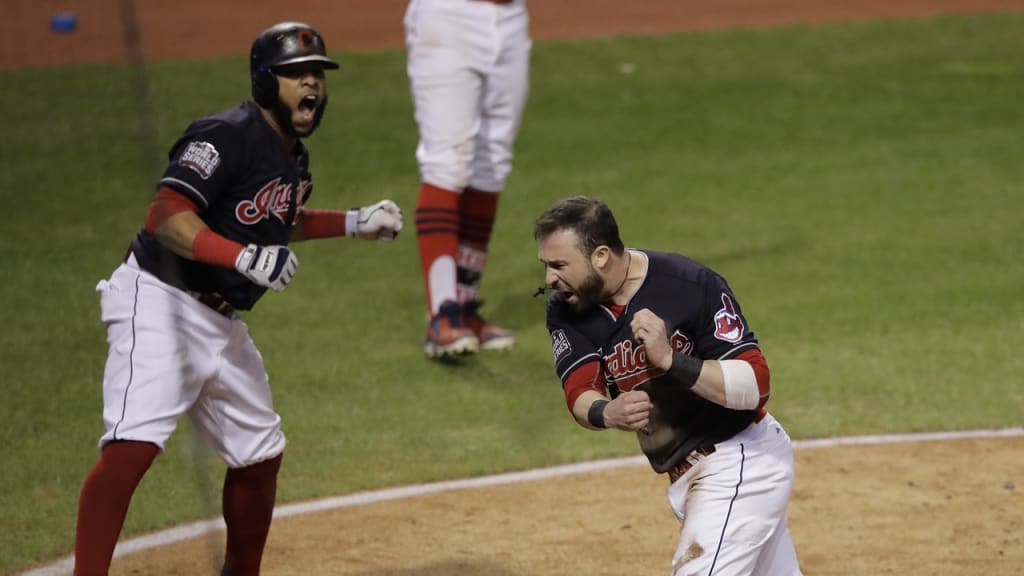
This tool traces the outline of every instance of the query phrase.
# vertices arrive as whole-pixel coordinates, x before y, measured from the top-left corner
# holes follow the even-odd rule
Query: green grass
[[[591,434],[573,425],[553,374],[541,300],[529,296],[542,278],[531,231],[532,220],[557,197],[579,193],[600,195],[615,209],[628,245],[685,252],[729,277],[772,365],[774,392],[770,407],[795,437],[1021,425],[1024,404],[1022,346],[1024,342],[1024,235],[1024,165],[1019,160],[1024,84],[1024,16],[1006,14],[893,23],[866,23],[536,45],[531,92],[510,187],[503,197],[484,289],[487,313],[518,331],[521,344],[510,354],[478,357],[457,367],[428,362],[421,355],[423,297],[412,220],[418,179],[412,153],[416,140],[401,52],[341,54],[345,67],[331,78],[332,102],[323,128],[310,140],[316,184],[312,206],[346,207],[390,196],[406,209],[409,231],[391,245],[339,240],[299,245],[300,271],[287,292],[269,295],[247,319],[265,358],[290,443],[280,481],[280,502],[638,452],[629,434]],[[93,285],[110,273],[142,221],[155,170],[161,170],[167,147],[191,118],[238,103],[248,91],[244,59],[152,66],[155,150],[140,141],[139,103],[129,70],[95,66],[0,73],[0,197],[8,211],[0,237],[5,328],[0,337],[0,443],[5,465],[0,482],[0,573],[70,552],[78,490],[96,455],[105,342]],[[221,465],[192,457],[186,424],[140,486],[125,526],[126,535],[215,513]]]

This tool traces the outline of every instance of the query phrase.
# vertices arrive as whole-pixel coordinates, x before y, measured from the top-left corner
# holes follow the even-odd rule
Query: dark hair
[[[579,247],[584,254],[592,254],[600,245],[608,246],[614,254],[621,255],[625,250],[619,234],[618,226],[610,209],[601,199],[585,196],[576,196],[560,199],[537,218],[534,228],[534,239],[540,240],[560,230],[573,230],[579,239]]]

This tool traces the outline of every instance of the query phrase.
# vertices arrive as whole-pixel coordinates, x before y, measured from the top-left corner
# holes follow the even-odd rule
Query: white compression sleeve
[[[738,410],[752,410],[756,408],[760,400],[760,394],[756,376],[752,367],[749,363],[743,360],[724,360],[720,362],[723,374],[725,397],[725,407]]]

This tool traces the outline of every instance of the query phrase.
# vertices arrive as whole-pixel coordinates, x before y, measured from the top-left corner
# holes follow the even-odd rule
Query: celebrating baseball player
[[[737,299],[723,277],[683,255],[625,248],[612,213],[603,201],[588,197],[571,197],[556,202],[537,219],[534,230],[540,262],[545,266],[545,287],[555,290],[548,299],[547,318],[556,372],[560,378],[568,407],[580,426],[595,430],[610,428],[634,432],[654,471],[669,475],[668,500],[682,527],[673,562],[672,575],[762,576],[793,576],[801,574],[788,526],[786,510],[794,478],[792,447],[786,431],[764,408],[769,395],[769,369]]]
[[[263,361],[238,311],[250,310],[268,289],[283,291],[297,270],[298,262],[289,242],[341,236],[390,241],[402,230],[402,213],[390,199],[348,211],[306,208],[312,189],[308,152],[301,140],[315,132],[329,103],[325,70],[339,68],[328,56],[321,34],[306,24],[285,21],[262,32],[250,47],[251,99],[238,107],[194,121],[169,151],[170,162],[158,185],[142,229],[133,241],[124,261],[98,288],[109,347],[103,382],[103,418],[106,430],[100,441],[101,455],[85,481],[80,497],[75,548],[75,575],[106,575],[134,489],[186,413],[228,466],[221,500],[227,535],[223,575],[239,576],[258,575],[274,507],[277,477],[285,444]]]
[[[427,356],[436,358],[513,347],[515,333],[487,322],[480,314],[481,301],[477,297],[501,192],[511,169],[513,146],[527,97],[531,44],[525,0],[410,0],[405,14],[407,65],[420,139],[416,152],[421,181],[416,210],[416,233],[427,300],[428,318],[424,349]]]

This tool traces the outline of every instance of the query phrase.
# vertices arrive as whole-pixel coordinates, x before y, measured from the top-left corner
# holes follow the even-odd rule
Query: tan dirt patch
[[[267,576],[330,575],[361,576],[463,576],[668,575],[679,527],[666,502],[667,479],[641,466],[483,488],[459,490],[280,519],[274,522],[262,570]],[[801,449],[796,452],[797,480],[790,508],[790,524],[804,573],[810,576],[940,575],[1017,576],[1024,565],[1024,457],[1024,437]],[[112,576],[144,574],[192,575],[212,572],[213,556],[223,548],[223,532],[116,560]]]

